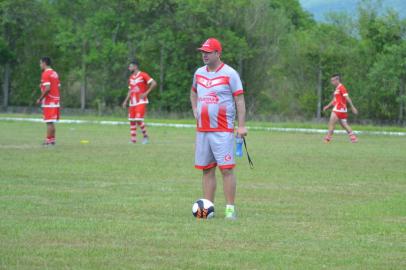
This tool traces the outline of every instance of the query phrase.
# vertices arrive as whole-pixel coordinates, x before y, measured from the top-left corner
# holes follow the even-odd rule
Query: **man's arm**
[[[122,107],[125,108],[126,108],[126,107],[128,103],[128,101],[130,97],[130,90],[129,90],[125,99],[122,104]]]
[[[148,82],[149,88],[148,87],[147,91],[140,95],[140,98],[144,98],[148,96],[148,95],[153,89],[157,87],[157,85],[156,81],[152,79],[149,83]]]
[[[234,99],[236,104],[237,114],[238,123],[237,134],[238,136],[243,137],[247,135],[247,130],[245,126],[245,122],[246,112],[245,101],[244,96],[245,95],[241,94],[234,97]]]
[[[50,91],[50,89],[51,89],[49,84],[48,84],[46,85],[45,86],[45,91],[43,91],[41,95],[37,100],[37,104],[40,104],[45,97]]]
[[[193,114],[196,120],[197,118],[197,94],[193,89],[193,87],[190,92],[190,99],[193,112]]]
[[[334,102],[334,98],[333,100],[331,100],[329,104],[323,107],[323,111],[325,111],[329,109],[329,108],[333,106]]]
[[[351,109],[354,114],[358,114],[358,111],[353,104],[351,99],[347,94],[345,97],[347,101],[350,105]]]

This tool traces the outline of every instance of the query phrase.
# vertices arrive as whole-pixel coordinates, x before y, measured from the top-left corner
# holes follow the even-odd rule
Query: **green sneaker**
[[[236,220],[237,218],[235,207],[226,207],[225,212],[225,219],[232,220]]]

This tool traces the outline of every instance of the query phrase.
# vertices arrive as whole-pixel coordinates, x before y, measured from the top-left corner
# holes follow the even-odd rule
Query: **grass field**
[[[58,145],[54,148],[44,148],[40,146],[45,130],[44,124],[19,122],[0,121],[0,269],[406,269],[406,141],[405,137],[361,136],[359,144],[350,144],[346,136],[338,134],[330,145],[321,143],[322,135],[252,131],[247,138],[256,169],[250,170],[246,158],[239,160],[237,169],[238,185],[237,203],[239,218],[236,222],[227,222],[223,219],[224,201],[220,178],[215,202],[217,214],[215,219],[207,221],[196,221],[191,214],[192,203],[201,196],[200,172],[193,168],[194,130],[158,127],[150,127],[151,141],[150,145],[128,145],[129,128],[125,126],[62,124],[57,126]],[[89,144],[79,144],[82,139],[90,140]]]

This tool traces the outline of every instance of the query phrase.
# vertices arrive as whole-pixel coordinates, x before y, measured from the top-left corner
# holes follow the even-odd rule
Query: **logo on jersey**
[[[205,95],[205,96],[197,98],[199,99],[199,102],[202,102],[206,104],[218,104],[219,102],[219,98],[216,93],[217,92],[210,92]]]
[[[58,74],[54,71],[53,71],[50,76],[52,78],[58,79]]]
[[[229,77],[223,76],[218,77],[211,79],[205,77],[200,75],[196,75],[196,83],[204,87],[205,88],[209,88],[220,85],[228,85],[229,83]]]
[[[139,78],[131,79],[130,78],[130,83],[131,85],[135,85],[144,81],[142,77],[137,77]]]
[[[141,77],[135,77],[135,78],[133,77],[129,79],[129,87],[131,91],[131,92],[136,93],[140,92],[140,88],[139,88],[138,84],[145,82],[144,81],[143,77],[139,76]]]

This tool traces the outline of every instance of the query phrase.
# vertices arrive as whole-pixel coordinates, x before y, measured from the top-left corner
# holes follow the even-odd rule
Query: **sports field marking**
[[[26,144],[20,145],[6,145],[0,144],[0,149],[31,149],[36,148],[38,147],[34,147],[31,145],[24,145]]]
[[[248,126],[247,129],[251,130],[272,131],[279,132],[306,133],[325,133],[328,131],[324,129],[300,128],[290,128],[270,127]],[[62,119],[57,123],[70,124],[88,124],[111,125],[128,125],[128,121],[109,121],[87,120],[82,120]],[[392,136],[406,136],[406,132],[379,131],[354,131],[354,133],[359,134],[377,135]],[[148,126],[163,127],[186,128],[194,128],[197,126],[193,124],[160,123],[158,122],[148,122]],[[11,121],[32,122],[36,122],[43,123],[43,120],[39,118],[22,118],[4,117],[0,117],[0,121]],[[335,133],[342,134],[346,134],[345,130],[336,130]]]

